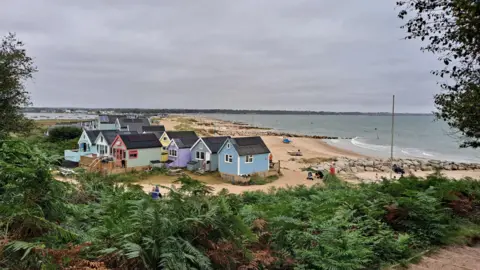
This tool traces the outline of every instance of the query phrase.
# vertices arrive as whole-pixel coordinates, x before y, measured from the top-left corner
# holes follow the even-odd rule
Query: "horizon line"
[[[43,107],[30,106],[32,107],[24,107],[23,110],[34,109],[55,109],[92,110],[134,110],[145,111],[149,110],[164,111],[181,111],[204,112],[210,111],[250,112],[280,112],[289,113],[287,112],[296,113],[329,113],[336,114],[340,113],[353,114],[387,114],[391,115],[391,112],[380,111],[376,112],[372,111],[364,111],[366,112],[358,111],[321,111],[309,110],[273,109],[227,109],[213,108],[209,109],[189,108],[147,108],[125,107]],[[428,113],[422,112],[397,112],[394,114],[408,114],[433,115],[433,112]]]

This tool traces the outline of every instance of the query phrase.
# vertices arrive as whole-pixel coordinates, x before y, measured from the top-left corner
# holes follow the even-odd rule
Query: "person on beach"
[[[307,180],[314,180],[313,177],[312,173],[310,170],[307,174]]]
[[[158,188],[158,186],[154,187],[152,187],[151,196],[153,200],[155,200],[159,199],[159,193],[160,195]]]
[[[395,173],[400,174],[403,176],[404,172],[405,173],[404,169],[400,168],[402,167],[397,166],[397,164],[394,164],[392,169]]]
[[[330,168],[330,173],[331,175],[335,175],[335,164],[333,161],[332,164]]]

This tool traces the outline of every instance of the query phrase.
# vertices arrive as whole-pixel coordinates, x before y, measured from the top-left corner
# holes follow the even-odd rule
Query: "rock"
[[[442,166],[443,170],[450,170],[448,171],[452,170],[452,166],[450,165],[444,165]]]
[[[424,164],[421,166],[421,170],[424,171],[431,171],[432,169],[432,167],[425,164]]]
[[[366,165],[365,170],[367,172],[373,172],[374,171],[373,167],[367,167]]]
[[[428,163],[432,165],[437,165],[441,163],[439,160],[428,160]]]
[[[367,167],[373,167],[374,165],[374,161],[372,160],[368,160],[364,162],[364,166]]]
[[[335,163],[335,167],[339,169],[343,169],[347,166],[346,165],[343,161],[338,161]]]
[[[357,166],[354,168],[358,171],[356,172],[364,172],[365,170],[366,169],[362,166]]]
[[[383,166],[379,169],[383,172],[389,172],[390,170],[390,168],[386,166]]]
[[[452,169],[453,170],[458,170],[458,165],[454,164],[451,165]]]
[[[466,168],[464,166],[460,165],[458,166],[458,170],[466,170]]]
[[[357,173],[358,172],[357,167],[351,167],[350,169],[352,173]]]

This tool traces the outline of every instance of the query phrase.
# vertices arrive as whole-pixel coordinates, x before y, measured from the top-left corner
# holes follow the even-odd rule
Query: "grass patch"
[[[317,157],[313,158],[301,158],[296,161],[300,163],[311,164],[315,163],[330,162],[335,161],[335,158]]]
[[[139,170],[134,170],[123,173],[102,175],[101,173],[95,172],[88,172],[83,168],[79,168],[75,170],[78,174],[77,179],[82,178],[86,178],[90,179],[95,178],[102,178],[108,183],[134,183],[140,180],[144,180],[154,176],[162,175],[166,175],[168,169],[164,168],[153,168],[149,171]]]
[[[232,184],[237,185],[245,186],[256,185],[263,185],[274,182],[274,181],[279,179],[279,177],[278,175],[274,175],[265,177],[262,177],[258,175],[252,175],[254,176],[250,177],[249,181],[241,182],[236,182]]]
[[[195,119],[186,117],[178,117],[180,118],[176,118],[175,121],[183,124],[193,124],[199,122]]]
[[[194,130],[192,126],[189,124],[182,123],[174,126],[174,130],[179,131],[190,131]]]
[[[57,124],[69,124],[83,122],[89,122],[93,120],[78,119],[80,120],[62,119],[43,119],[41,120],[35,120],[35,123],[38,127],[43,128]]]

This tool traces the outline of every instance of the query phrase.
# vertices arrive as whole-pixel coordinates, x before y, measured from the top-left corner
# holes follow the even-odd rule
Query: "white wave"
[[[400,150],[404,155],[413,157],[422,158],[429,157],[427,158],[432,158],[436,156],[437,156],[437,154],[426,152],[425,150],[414,148],[404,148]]]
[[[337,139],[330,139],[329,141],[332,143],[337,143],[340,141]]]
[[[378,145],[361,142],[359,137],[356,137],[351,139],[351,143],[356,146],[362,148],[377,151],[383,151],[388,150],[388,146],[384,145]]]
[[[424,156],[433,157],[434,155],[426,152],[422,152],[422,153]]]

